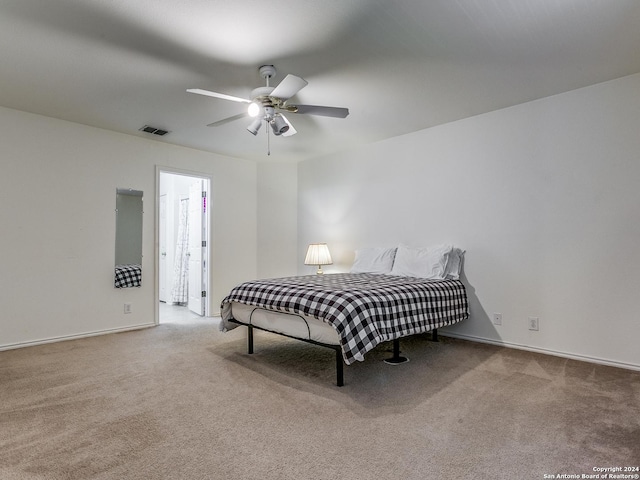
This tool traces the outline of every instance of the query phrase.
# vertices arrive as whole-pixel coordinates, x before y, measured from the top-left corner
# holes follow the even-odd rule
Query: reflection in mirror
[[[137,190],[118,188],[116,192],[116,235],[115,258],[115,288],[141,287],[142,269],[142,232],[143,210],[143,192]]]

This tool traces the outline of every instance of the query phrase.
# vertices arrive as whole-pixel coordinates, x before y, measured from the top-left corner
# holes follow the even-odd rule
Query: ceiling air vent
[[[139,129],[139,130],[144,132],[149,133],[156,135],[163,136],[170,132],[168,131],[146,125]]]

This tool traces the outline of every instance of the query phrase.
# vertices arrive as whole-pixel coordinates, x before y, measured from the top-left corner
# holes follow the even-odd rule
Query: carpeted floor
[[[402,350],[412,361],[397,367],[383,363],[389,345],[382,345],[368,354],[366,361],[345,368],[345,387],[335,387],[334,351],[264,333],[256,334],[256,354],[247,356],[243,327],[223,335],[212,320],[199,320],[186,324],[167,324],[151,329],[0,352],[0,478],[4,480],[75,479],[243,479],[541,479],[560,474],[594,474],[594,468],[640,465],[640,373],[441,337],[441,343],[430,342],[427,335],[402,341]]]

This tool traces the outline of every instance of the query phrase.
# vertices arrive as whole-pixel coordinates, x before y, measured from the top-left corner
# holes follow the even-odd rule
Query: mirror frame
[[[115,256],[114,260],[115,274],[114,287],[119,288],[140,287],[142,280],[142,250],[143,232],[144,198],[143,191],[130,188],[116,188],[116,208]]]

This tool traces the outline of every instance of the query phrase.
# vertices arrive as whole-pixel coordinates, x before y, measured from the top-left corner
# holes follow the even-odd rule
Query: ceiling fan
[[[348,108],[294,104],[286,102],[309,83],[302,78],[289,73],[276,87],[269,86],[269,80],[277,73],[274,65],[264,65],[259,68],[259,72],[266,82],[266,86],[254,89],[251,94],[251,99],[247,99],[201,89],[187,89],[187,92],[243,103],[249,104],[247,111],[212,123],[207,126],[214,127],[249,116],[254,119],[246,129],[255,136],[264,122],[269,125],[276,136],[290,136],[297,133],[290,121],[281,112],[297,114],[306,114],[338,118],[345,118],[349,113]]]

